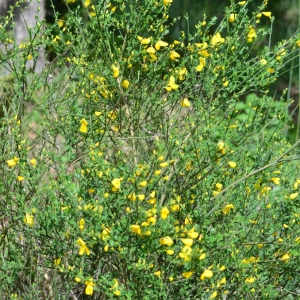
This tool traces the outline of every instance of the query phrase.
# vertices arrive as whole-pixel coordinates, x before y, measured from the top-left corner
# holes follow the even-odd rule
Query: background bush
[[[0,195],[2,264],[0,273],[2,298],[41,299],[141,299],[209,299],[226,297],[234,299],[293,299],[299,296],[299,284],[295,275],[299,273],[299,236],[298,189],[300,181],[298,174],[298,140],[291,145],[286,139],[289,117],[286,100],[275,101],[267,92],[288,60],[298,51],[299,39],[297,35],[274,46],[261,43],[271,32],[257,20],[273,23],[272,14],[266,9],[266,1],[253,12],[248,10],[248,2],[238,2],[225,9],[223,19],[205,18],[198,21],[193,34],[182,33],[173,41],[164,39],[169,32],[169,10],[172,1],[134,1],[94,4],[68,11],[69,17],[63,21],[56,13],[54,26],[47,26],[41,38],[32,37],[19,47],[5,33],[5,26],[1,27],[4,45],[10,46],[5,62],[11,61],[12,80],[4,84],[1,93],[3,108],[0,145],[2,150]],[[51,50],[55,58],[40,74],[32,74],[25,67],[27,61],[36,59],[36,50],[43,46]]]

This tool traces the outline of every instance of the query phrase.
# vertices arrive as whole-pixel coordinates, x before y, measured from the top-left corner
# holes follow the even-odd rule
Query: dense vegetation
[[[299,140],[291,142],[286,137],[291,124],[286,93],[277,101],[268,92],[290,59],[298,55],[300,40],[298,33],[274,45],[264,42],[270,38],[274,20],[265,0],[252,12],[251,1],[238,1],[225,8],[222,18],[202,16],[191,33],[182,31],[174,40],[169,34],[173,22],[168,15],[173,0],[101,1],[94,4],[85,0],[83,5],[68,11],[68,19],[55,12],[53,25],[38,26],[28,40],[18,46],[5,25],[11,22],[13,16],[9,14],[0,26],[0,37],[8,52],[0,64],[12,73],[2,80],[0,97],[3,111],[1,119],[0,204],[1,298],[7,299],[225,299],[296,299],[300,296],[299,275],[300,238],[299,187]],[[41,73],[35,74],[25,67],[28,61],[35,62],[40,47],[46,48],[52,60]]]

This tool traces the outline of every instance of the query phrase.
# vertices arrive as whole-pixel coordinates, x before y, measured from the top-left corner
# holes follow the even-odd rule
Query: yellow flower
[[[147,185],[147,181],[146,180],[141,182],[140,181],[139,186],[144,187],[148,186]]]
[[[300,193],[297,192],[295,193],[290,194],[290,198],[291,200],[295,199],[298,195]]]
[[[80,120],[80,124],[81,124],[79,131],[83,133],[87,133],[88,127],[87,128],[88,124],[88,123],[84,118]]]
[[[138,235],[142,234],[141,233],[140,225],[137,225],[135,224],[130,226],[132,232]]]
[[[267,60],[265,59],[261,59],[260,62],[261,65],[266,65],[267,64]]]
[[[167,219],[168,215],[169,215],[169,211],[167,207],[163,207],[161,210],[161,219],[163,220]]]
[[[220,33],[219,32],[215,34],[211,39],[211,45],[214,46],[220,43],[222,43],[226,40],[225,39],[221,37]]]
[[[271,178],[271,180],[275,185],[279,185],[280,183],[280,178],[276,178],[278,177],[274,178]]]
[[[226,268],[224,265],[219,268],[220,271],[224,271]]]
[[[242,1],[238,2],[238,4],[242,6],[246,4],[247,1]]]
[[[22,176],[17,176],[17,180],[19,181],[23,181],[25,178]]]
[[[161,47],[165,47],[168,46],[168,43],[160,40],[155,44],[155,49],[158,50],[160,50]]]
[[[92,278],[89,279],[89,280],[85,282],[86,287],[85,292],[86,295],[93,295],[93,292],[94,288],[93,288],[95,285],[95,283],[94,283]]]
[[[191,247],[187,246],[184,246],[181,251],[178,255],[180,258],[185,259],[183,260],[187,262],[191,261],[192,250]]]
[[[90,251],[83,240],[80,238],[78,238],[77,243],[80,247],[79,251],[79,255],[83,255],[85,253],[88,255],[90,255]]]
[[[28,61],[32,60],[33,57],[30,53],[27,57],[27,59]]]
[[[169,249],[165,251],[167,252],[166,253],[171,256],[172,255],[174,254],[174,250]]]
[[[13,159],[7,160],[7,162],[8,166],[12,168],[13,167],[18,163],[19,159],[20,158],[14,157]]]
[[[247,40],[248,42],[252,42],[253,40],[253,39],[257,38],[257,35],[255,29],[252,27],[251,26],[247,35]]]
[[[126,89],[128,89],[130,85],[129,81],[127,80],[123,80],[122,82],[122,86]]]
[[[250,277],[246,278],[245,282],[247,283],[251,283],[250,284],[255,282],[255,277]]]
[[[206,253],[202,253],[199,258],[199,260],[204,260],[206,257]]]
[[[225,81],[223,84],[224,87],[227,87],[229,83],[228,81]]]
[[[24,220],[24,223],[28,225],[29,227],[33,227],[34,225],[34,216],[30,214],[26,213]]]
[[[228,164],[231,168],[236,168],[237,164],[235,162],[231,161],[229,161]]]
[[[150,43],[151,39],[149,38],[144,38],[140,36],[137,37],[139,41],[140,41],[142,45],[146,45]]]
[[[220,183],[216,183],[215,188],[218,190],[216,191],[221,191],[223,187],[224,186]]]
[[[161,271],[157,271],[153,273],[154,275],[160,277],[161,275]]]
[[[112,185],[114,190],[112,191],[116,191],[120,190],[121,185],[121,181],[120,178],[116,178],[114,179],[113,179],[111,183]]]
[[[226,277],[224,277],[218,282],[221,284],[226,284]]]
[[[231,209],[235,208],[234,207],[232,204],[229,204],[225,205],[225,206],[222,210],[223,214],[227,214],[230,213]]]
[[[144,194],[140,194],[137,196],[140,201],[143,201],[145,199],[145,195]]]
[[[155,55],[156,51],[155,48],[151,47],[147,48],[146,52],[150,55],[153,56],[151,55]]]
[[[169,236],[165,236],[167,237],[160,238],[159,241],[160,245],[167,246],[168,246],[168,247],[173,245],[174,242],[173,241]]]
[[[170,53],[170,58],[171,60],[175,60],[175,59],[180,57],[180,53],[179,55],[176,51],[172,50]]]
[[[212,293],[210,297],[210,299],[213,299],[217,297],[218,293],[217,291],[216,291]]]
[[[193,239],[187,239],[189,238],[185,239],[182,238],[181,240],[184,245],[190,247],[193,245]]]
[[[287,254],[285,254],[279,259],[283,261],[288,261],[290,258],[289,254],[285,253]]]
[[[166,5],[166,6],[171,4],[173,1],[174,0],[163,0],[164,5]]]
[[[183,272],[182,275],[184,278],[189,278],[193,275],[194,271],[186,271],[188,272]]]
[[[230,16],[228,20],[229,20],[229,22],[233,23],[234,22],[236,18],[236,14],[232,13],[231,15],[230,13]]]
[[[75,277],[74,280],[79,283],[80,281],[81,283],[81,278],[77,277]]]
[[[34,158],[30,160],[30,164],[34,166],[35,166],[37,161],[36,160],[35,158]]]
[[[172,90],[176,90],[178,89],[178,85],[176,84],[175,83],[175,78],[174,76],[170,76],[169,83],[167,87],[166,86],[166,90],[169,92]]]
[[[161,168],[164,168],[168,166],[168,162],[163,162],[159,164]]]
[[[271,18],[271,12],[262,12],[263,15],[267,17]]]
[[[119,76],[119,70],[120,68],[114,65],[111,66],[113,67],[111,67],[113,71],[113,77],[115,77],[115,78]]]
[[[82,232],[84,229],[85,222],[84,218],[81,218],[79,222],[79,228]]]
[[[213,276],[213,272],[211,270],[207,269],[205,269],[201,276],[200,277],[200,278],[202,281],[206,279],[207,278],[211,278]]]
[[[181,106],[184,107],[190,107],[191,106],[189,100],[186,98],[184,98],[180,103]]]
[[[61,258],[56,259],[54,260],[54,264],[55,266],[59,266],[61,262]]]

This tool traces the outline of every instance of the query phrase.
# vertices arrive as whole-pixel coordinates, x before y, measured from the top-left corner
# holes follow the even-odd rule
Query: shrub
[[[163,40],[168,31],[168,10],[172,1],[133,1],[108,3],[104,0],[93,6],[86,2],[85,21],[79,6],[62,25],[57,14],[57,25],[47,26],[41,41],[33,37],[21,46],[13,45],[6,58],[12,60],[11,71],[14,78],[11,84],[10,105],[5,111],[1,128],[1,233],[1,297],[76,299],[209,299],[227,297],[234,299],[281,299],[299,294],[295,274],[299,273],[299,216],[297,146],[299,141],[292,145],[287,142],[285,134],[289,118],[284,100],[276,101],[268,95],[268,86],[273,83],[290,55],[297,48],[297,36],[274,47],[260,45],[260,51],[253,58],[251,49],[271,31],[259,27],[257,19],[268,17],[273,22],[272,14],[266,11],[266,1],[251,15],[247,9],[248,1],[233,3],[225,11],[216,33],[210,33],[210,26],[218,20],[200,20],[195,35],[187,37],[188,44],[184,44],[185,34],[171,44]],[[57,57],[39,74],[32,74],[24,67],[28,59],[36,59],[35,52],[42,44]]]

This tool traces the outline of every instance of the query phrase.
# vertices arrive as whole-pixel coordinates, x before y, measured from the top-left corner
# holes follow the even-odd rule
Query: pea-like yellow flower
[[[89,296],[93,295],[93,294],[95,283],[93,282],[93,278],[91,278],[87,281],[85,281],[86,288],[85,290],[85,294],[87,295],[91,295]]]
[[[262,16],[263,15],[267,17],[271,18],[271,12],[262,12]]]
[[[199,258],[199,260],[204,260],[206,257],[206,253],[202,253]]]
[[[279,185],[280,183],[280,178],[276,177],[275,178],[271,178],[271,180],[275,185]]]
[[[135,224],[130,226],[132,232],[138,235],[142,234],[141,233],[140,225]]]
[[[181,106],[184,107],[190,107],[191,105],[188,99],[186,98],[184,98],[180,103]]]
[[[174,255],[174,250],[168,249],[167,248],[166,253],[171,256]]]
[[[229,22],[233,23],[234,22],[236,18],[236,14],[232,13],[233,14],[230,14],[228,21],[229,19]]]
[[[233,210],[234,208],[235,207],[231,204],[228,204],[227,206],[226,204],[222,210],[223,214],[229,214],[232,208]]]
[[[251,26],[247,35],[247,40],[248,42],[252,42],[253,40],[253,39],[257,38],[257,35],[255,29],[252,27]]]
[[[159,241],[160,245],[164,246],[168,246],[169,247],[173,245],[174,243],[171,237],[167,236],[166,237],[160,238]]]
[[[261,59],[260,62],[261,65],[266,65],[267,64],[267,60],[265,59]]]
[[[182,238],[181,240],[184,245],[190,247],[193,245],[193,239],[186,238]]]
[[[284,261],[288,261],[290,259],[290,255],[286,253],[286,254],[283,255],[280,259],[280,260]]]
[[[113,187],[114,191],[120,190],[121,186],[121,182],[120,178],[116,178],[114,179],[113,179],[111,183]]]
[[[194,271],[186,271],[188,272],[183,272],[182,275],[184,278],[190,278],[194,273]]]
[[[224,43],[225,39],[221,37],[220,33],[218,31],[211,39],[211,45],[214,46],[218,45],[219,44]]]
[[[80,124],[81,124],[79,131],[83,133],[87,133],[88,127],[88,123],[84,118],[80,120]]]
[[[170,56],[169,56],[171,60],[175,60],[175,59],[180,57],[180,54],[173,50],[170,52]]]
[[[167,207],[163,207],[161,210],[161,219],[163,220],[167,219],[168,215],[169,215],[169,211]]]
[[[213,272],[211,270],[207,269],[206,268],[202,274],[201,274],[200,278],[202,281],[206,279],[207,277],[208,279],[211,278],[213,276]]]
[[[247,1],[242,1],[238,2],[238,4],[242,6],[246,4]]]
[[[24,223],[28,225],[29,227],[33,227],[34,225],[34,216],[30,214],[26,213],[24,220]]]
[[[79,228],[82,232],[84,230],[85,226],[85,219],[83,218],[81,218],[79,222]]]
[[[290,194],[290,198],[291,200],[295,199],[298,195],[300,193],[297,192],[295,193]]]
[[[161,40],[159,40],[155,45],[155,49],[158,50],[160,50],[161,47],[165,47],[168,46],[168,43]]]
[[[169,92],[173,90],[177,90],[179,86],[175,83],[175,78],[174,76],[170,76],[169,83],[167,87],[166,88],[167,91]]]
[[[38,161],[34,158],[33,157],[30,161],[30,164],[33,166],[35,166],[37,162]]]
[[[140,187],[146,187],[148,182],[146,180],[141,182],[139,184]]]
[[[227,87],[229,83],[230,82],[226,81],[223,83],[223,87]]]
[[[130,85],[130,82],[127,80],[123,80],[121,84],[122,84],[122,86],[126,89],[128,89]]]
[[[120,68],[118,66],[112,65],[112,67],[111,67],[113,71],[113,77],[116,78],[119,76]]]
[[[150,47],[149,48],[148,47],[146,51],[149,55],[153,56],[151,55],[155,55],[156,51],[154,47]]]
[[[174,1],[172,0],[163,0],[164,5],[168,6],[169,5]]]
[[[156,277],[157,276],[160,277],[161,275],[161,271],[160,270],[153,273]]]
[[[17,176],[17,180],[19,181],[23,181],[25,178],[22,176]]]
[[[228,165],[232,168],[236,168],[237,165],[236,162],[230,161],[229,160]]]
[[[7,160],[7,165],[12,168],[12,167],[16,166],[17,162],[18,164],[19,158],[15,157],[13,159]]]
[[[217,297],[218,293],[219,292],[215,291],[211,294],[210,299],[213,299]]]
[[[256,278],[255,280],[255,277],[250,277],[246,278],[245,282],[247,283],[251,283],[250,284],[255,282]]]
[[[90,251],[85,242],[80,238],[78,238],[77,243],[80,247],[79,251],[79,255],[82,255],[86,253],[88,255],[90,255]]]
[[[54,264],[55,266],[59,266],[61,262],[61,258],[58,258],[54,260]]]
[[[151,39],[149,38],[144,38],[140,36],[137,37],[139,41],[140,41],[142,45],[146,45],[150,43],[151,41]]]

